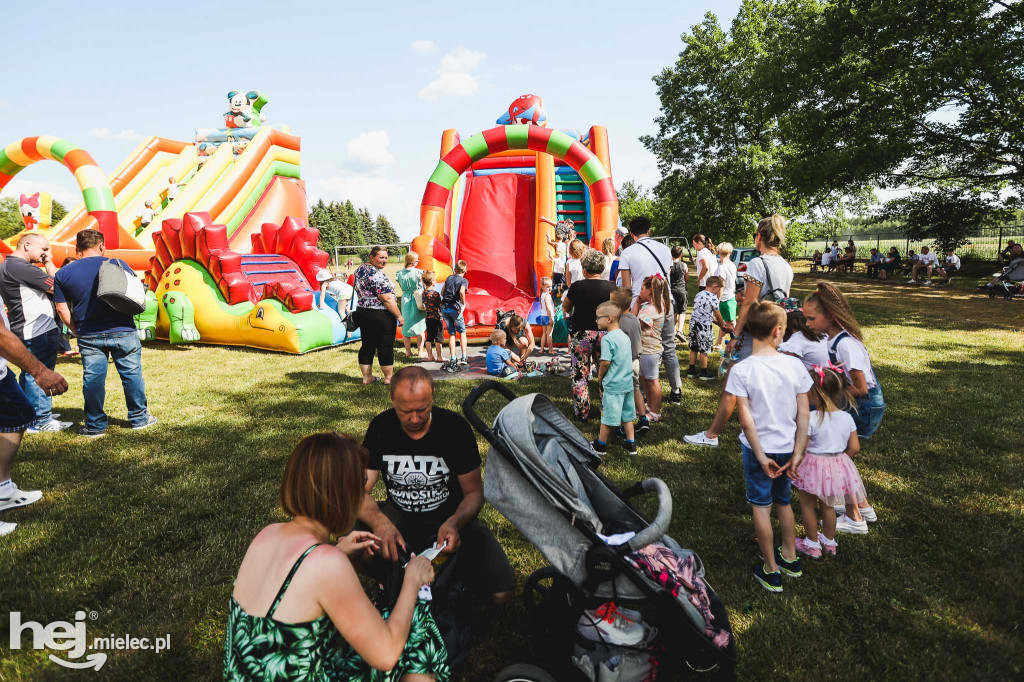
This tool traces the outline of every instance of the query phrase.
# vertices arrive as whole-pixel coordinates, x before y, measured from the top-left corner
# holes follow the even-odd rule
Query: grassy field
[[[1021,438],[1024,304],[967,295],[965,288],[916,288],[850,279],[841,283],[860,316],[889,407],[879,432],[856,460],[880,518],[866,537],[841,538],[838,558],[809,566],[800,580],[786,580],[784,595],[766,594],[749,576],[757,551],[743,490],[735,420],[715,450],[685,446],[681,437],[708,424],[720,393],[716,383],[688,382],[682,406],[667,406],[665,422],[650,433],[633,460],[613,447],[603,469],[620,484],[656,475],[667,481],[674,495],[673,536],[702,555],[710,579],[727,604],[740,648],[740,679],[912,680],[1020,679],[1024,665],[1024,574],[1018,552],[1024,528],[1024,451]],[[219,678],[228,600],[234,576],[247,544],[263,525],[282,518],[275,496],[284,460],[301,436],[325,428],[361,435],[369,419],[388,405],[383,385],[359,385],[353,345],[298,357],[227,348],[157,344],[144,349],[145,378],[158,427],[136,433],[125,429],[123,400],[114,370],[108,380],[108,409],[114,418],[108,437],[89,442],[68,434],[27,436],[14,473],[20,486],[45,490],[41,503],[1,515],[21,527],[0,542],[0,611],[21,611],[23,620],[72,620],[77,609],[97,612],[88,625],[89,638],[114,633],[143,637],[171,635],[170,652],[113,652],[99,677],[130,680]],[[530,626],[519,603],[489,615],[479,628],[466,679],[483,680],[509,663],[531,660]],[[46,652],[9,650],[6,614],[0,613],[0,680],[63,679],[68,673],[47,660]],[[505,520],[487,507],[482,515],[506,548],[520,582],[545,561]],[[64,418],[82,422],[80,368],[74,361],[59,362],[72,390],[55,401]],[[569,391],[564,379],[514,384],[516,391],[545,391],[567,412]],[[437,403],[456,410],[472,384],[457,380],[438,383]],[[814,282],[801,275],[793,290],[805,296]],[[500,405],[490,401],[481,410],[491,416]]]

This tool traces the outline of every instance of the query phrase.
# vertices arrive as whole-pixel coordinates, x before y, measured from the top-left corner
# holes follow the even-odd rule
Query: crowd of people
[[[785,222],[776,214],[759,222],[753,237],[758,254],[737,274],[730,243],[715,244],[704,234],[693,235],[698,290],[685,332],[689,270],[681,250],[651,238],[648,219],[633,218],[620,248],[588,249],[572,235],[562,240],[566,261],[561,276],[541,280],[541,349],[549,348],[557,305],[568,322],[573,417],[581,423],[600,416],[593,451],[606,455],[617,438],[628,455],[637,455],[640,438],[661,422],[665,405],[683,401],[677,341],[688,344],[688,378],[710,380],[709,355],[722,343],[723,392],[710,427],[684,437],[691,446],[716,447],[728,420],[737,413],[744,486],[762,559],[751,571],[762,588],[782,592],[782,576],[801,576],[801,556],[817,559],[838,553],[838,533],[863,534],[877,517],[853,459],[881,423],[886,405],[857,321],[841,291],[825,281],[802,304],[790,296],[794,272],[779,252],[785,241]],[[477,519],[484,501],[480,456],[473,431],[462,416],[434,405],[434,382],[426,368],[412,364],[394,372],[394,339],[400,326],[407,358],[441,359],[444,329],[449,333],[449,372],[466,363],[466,264],[460,260],[438,291],[433,273],[418,270],[417,256],[410,252],[397,276],[402,298],[383,271],[389,251],[376,246],[355,273],[356,317],[363,336],[357,357],[364,383],[373,383],[372,362],[377,357],[392,406],[372,419],[361,441],[328,432],[303,438],[286,461],[279,503],[291,520],[265,527],[253,540],[243,558],[231,594],[224,663],[226,679],[251,679],[283,655],[291,672],[347,677],[389,670],[381,679],[446,680],[451,674],[440,632],[429,607],[434,567],[422,553],[458,554],[457,577],[475,594],[497,605],[512,598],[516,581],[507,556],[491,531]],[[99,267],[106,260],[101,234],[90,230],[78,233],[77,260],[57,271],[44,238],[30,234],[0,266],[0,290],[11,316],[0,329],[0,355],[23,368],[20,384],[0,361],[0,510],[34,503],[42,493],[18,489],[9,476],[23,433],[67,428],[52,412],[52,397],[68,389],[55,370],[60,318],[78,338],[82,356],[86,423],[78,433],[92,438],[106,433],[103,390],[108,356],[122,376],[132,429],[152,426],[142,379],[140,344],[131,318],[118,313],[95,297]],[[485,359],[490,373],[501,376],[520,371],[537,346],[530,324],[515,313],[499,318]],[[397,571],[402,583],[391,602],[372,604],[364,591],[359,573],[383,581]],[[797,487],[804,533],[797,538],[791,488]],[[773,508],[779,520],[781,544],[776,543],[770,520]],[[377,503],[370,493],[381,480],[387,499]],[[666,400],[660,382],[663,368],[670,390]],[[0,535],[12,532],[14,524],[2,523]],[[590,393],[595,378],[599,408]]]
[[[904,258],[897,247],[891,247],[883,254],[878,248],[872,247],[864,265],[867,277],[882,280],[892,280],[904,275],[910,284],[934,285],[933,275],[943,284],[949,284],[962,266],[961,260],[954,249],[947,249],[941,261],[931,247],[923,245],[919,253],[910,248]],[[855,269],[857,248],[852,240],[848,240],[844,255],[840,256],[838,242],[833,240],[831,247],[823,251],[815,250],[810,268],[811,273],[835,274],[852,273]]]

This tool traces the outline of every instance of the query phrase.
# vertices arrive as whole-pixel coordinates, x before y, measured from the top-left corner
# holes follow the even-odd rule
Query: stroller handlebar
[[[487,380],[474,387],[462,404],[463,413],[472,426],[491,443],[494,444],[494,434],[475,410],[475,404],[484,394],[491,390],[495,390],[499,392],[510,402],[516,398],[516,394],[507,386],[494,380]]]
[[[672,498],[668,486],[661,480],[657,478],[649,478],[638,484],[645,493],[658,493],[658,508],[656,516],[652,523],[622,546],[622,550],[637,551],[661,538],[667,532],[672,516]]]

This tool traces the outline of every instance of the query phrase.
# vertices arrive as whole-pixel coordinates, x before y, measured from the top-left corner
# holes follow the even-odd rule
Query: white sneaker
[[[838,518],[844,515],[846,511],[845,505],[834,505],[833,508]]]
[[[26,429],[26,433],[33,433],[56,432],[62,431],[72,426],[74,422],[67,422],[61,421],[51,418],[51,420],[39,428],[31,426]]]
[[[620,612],[613,602],[609,602],[594,610],[585,610],[578,621],[577,631],[582,635],[593,641],[600,641],[619,646],[633,646],[637,644],[644,638],[644,626],[628,618]]]
[[[919,284],[918,280],[912,279],[907,283],[910,284]]]
[[[42,496],[42,491],[23,491],[18,489],[16,485],[12,483],[8,488],[4,496],[0,496],[0,511],[20,507],[27,506],[40,500]]]
[[[932,280],[930,279],[928,279],[923,283],[927,286],[933,286],[934,284]]]
[[[877,515],[872,506],[860,508],[859,510],[864,520],[869,523],[873,523],[877,522]]]
[[[849,534],[862,535],[868,533],[868,526],[866,521],[857,522],[844,514],[838,518],[835,531]]]
[[[17,523],[0,522],[0,537],[8,535],[14,531],[17,527]]]
[[[694,445],[712,447],[718,447],[718,438],[707,438],[704,431],[698,433],[684,436],[685,442]]]
[[[158,421],[156,417],[152,415],[148,415],[146,422],[137,426],[131,426],[131,430],[141,430],[149,427],[155,425]]]

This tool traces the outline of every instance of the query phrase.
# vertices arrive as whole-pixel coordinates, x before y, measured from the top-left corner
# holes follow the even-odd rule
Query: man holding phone
[[[54,370],[60,341],[60,332],[55,319],[52,299],[54,276],[57,270],[53,263],[49,241],[40,234],[29,232],[19,240],[16,250],[0,264],[0,294],[7,303],[11,330],[39,362],[48,370]],[[18,382],[35,411],[35,417],[26,433],[56,432],[70,427],[72,422],[59,422],[52,413],[52,396],[40,387],[31,373],[23,369]]]

